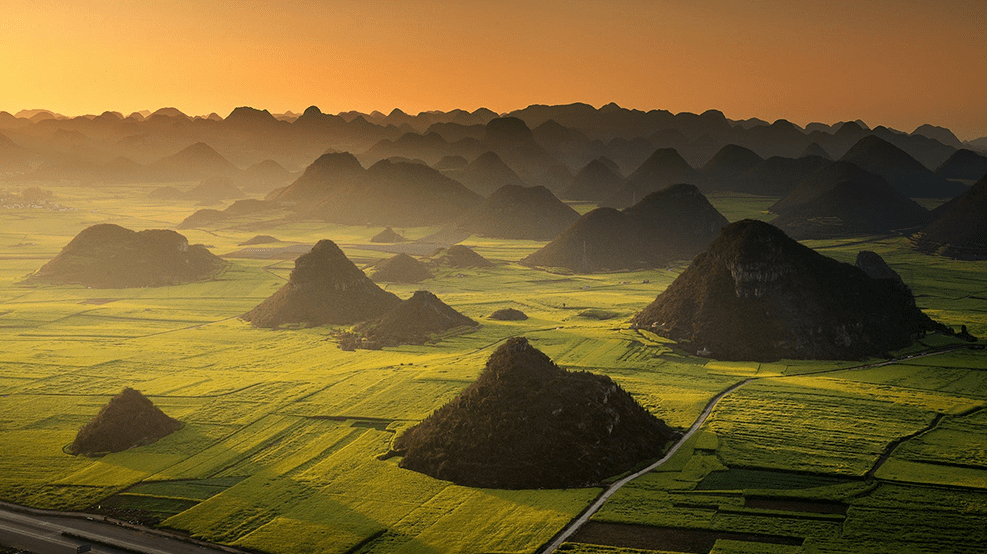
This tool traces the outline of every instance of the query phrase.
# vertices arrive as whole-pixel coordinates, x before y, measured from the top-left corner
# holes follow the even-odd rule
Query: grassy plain
[[[330,329],[258,330],[237,319],[284,284],[292,260],[236,257],[216,280],[173,287],[100,290],[76,286],[26,286],[19,284],[88,224],[114,222],[134,229],[172,227],[197,208],[190,203],[153,203],[143,199],[151,187],[81,187],[51,186],[68,211],[5,210],[0,219],[0,498],[34,506],[65,509],[133,509],[197,537],[274,553],[325,552],[534,552],[593,499],[600,489],[506,491],[463,488],[399,468],[395,458],[379,461],[397,434],[444,404],[475,379],[492,350],[508,336],[524,335],[563,367],[608,374],[660,418],[681,429],[690,426],[713,396],[733,384],[753,377],[752,383],[725,398],[697,436],[669,464],[621,489],[595,518],[599,521],[787,535],[806,539],[802,547],[720,540],[712,552],[855,552],[888,543],[887,551],[964,551],[987,517],[985,432],[987,397],[987,358],[966,350],[872,369],[847,369],[861,362],[730,363],[690,357],[659,336],[627,330],[626,320],[674,280],[685,264],[649,271],[592,275],[561,275],[528,269],[513,263],[542,244],[471,237],[465,242],[498,265],[482,270],[444,270],[420,285],[387,285],[402,298],[423,287],[483,325],[477,330],[424,345],[345,353],[326,339]],[[876,238],[812,243],[828,255],[851,262],[859,249],[874,249],[901,272],[931,316],[980,336],[987,334],[987,264],[931,258],[909,250],[903,238]],[[72,457],[62,451],[82,425],[126,385],[141,390],[186,428],[153,444],[96,459]],[[220,255],[242,250],[238,244],[257,234],[273,234],[285,244],[312,244],[323,237],[337,241],[352,259],[364,262],[388,255],[367,245],[380,228],[302,222],[273,224],[244,218],[183,234]],[[745,507],[749,495],[847,504],[846,514],[818,514]],[[770,198],[715,196],[710,200],[731,219],[762,217]],[[530,316],[522,322],[494,322],[485,316],[503,306],[519,308]],[[572,552],[636,552],[629,548],[566,544]],[[925,535],[901,534],[906,523],[918,524]],[[412,239],[433,229],[397,229]],[[613,312],[611,320],[586,317],[587,313]]]

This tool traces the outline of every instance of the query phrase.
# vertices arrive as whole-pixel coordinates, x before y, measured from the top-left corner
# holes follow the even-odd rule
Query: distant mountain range
[[[504,185],[544,186],[558,196],[601,202],[621,207],[669,184],[690,183],[705,191],[722,189],[776,196],[787,194],[802,180],[834,160],[849,161],[880,175],[906,196],[954,197],[983,175],[987,153],[987,137],[963,142],[946,128],[925,124],[908,133],[881,126],[871,128],[859,120],[832,124],[814,123],[801,127],[785,120],[730,120],[720,111],[672,113],[664,110],[640,111],[609,104],[599,108],[580,103],[565,105],[534,105],[502,115],[487,109],[420,112],[414,116],[403,111],[326,114],[313,105],[300,113],[279,113],[243,106],[226,115],[190,116],[173,107],[125,114],[112,111],[70,118],[41,108],[0,114],[0,178],[22,182],[64,180],[91,183],[200,181],[220,174],[244,190],[263,192],[282,187],[325,152],[350,152],[365,169],[381,161],[424,163],[484,197]]]

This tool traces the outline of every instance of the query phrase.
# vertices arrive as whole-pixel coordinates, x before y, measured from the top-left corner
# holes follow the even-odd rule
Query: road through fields
[[[238,551],[222,547],[211,547],[201,543],[188,542],[166,534],[133,526],[126,526],[104,521],[102,517],[87,517],[82,514],[71,516],[19,507],[0,502],[0,544],[28,550],[40,554],[73,554],[79,546],[90,545],[92,553],[109,554],[230,554]]]
[[[679,440],[662,458],[645,468],[615,482],[605,489],[601,495],[583,512],[554,537],[549,543],[540,550],[538,554],[552,554],[570,537],[584,525],[603,505],[610,497],[626,484],[664,465],[699,429],[719,402],[729,394],[754,381],[762,379],[758,377],[752,377],[731,386],[712,399],[694,423]],[[974,345],[952,345],[944,348],[934,348],[927,351],[879,362],[810,373],[813,375],[886,366],[908,360],[949,352],[966,348],[978,348]],[[775,377],[781,379],[797,375]]]

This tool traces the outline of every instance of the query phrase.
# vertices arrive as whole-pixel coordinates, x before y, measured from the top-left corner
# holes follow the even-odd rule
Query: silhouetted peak
[[[860,139],[840,160],[850,161],[864,167],[877,164],[887,166],[899,166],[925,170],[924,166],[907,153],[886,140],[874,134],[870,134]]]
[[[465,167],[468,163],[466,159],[461,156],[455,155],[447,155],[434,164],[435,169],[459,169]]]
[[[951,146],[955,148],[962,148],[962,143],[949,128],[927,124],[923,124],[915,129],[911,134],[923,136],[937,141],[945,145]]]
[[[486,151],[467,165],[474,167],[483,167],[502,166],[507,167],[505,163],[499,155],[492,151]]]
[[[695,185],[681,183],[672,185],[647,195],[634,205],[624,209],[624,213],[632,216],[644,223],[649,224],[659,219],[664,220],[679,216],[685,216],[697,220],[704,218],[714,220],[714,234],[728,222],[709,203],[707,199]],[[691,213],[670,213],[678,212],[686,208]]]
[[[726,121],[725,115],[719,110],[713,109],[709,109],[699,114],[699,117],[704,120],[719,120]]]
[[[609,165],[601,159],[594,159],[587,163],[577,174],[577,178],[584,177],[589,177],[594,178],[602,176],[617,176],[611,165]]]
[[[221,157],[221,155],[213,148],[204,142],[197,142],[180,151],[180,153],[185,153],[197,157]]]
[[[642,164],[635,173],[636,174],[644,170],[649,169],[670,168],[679,169],[692,168],[679,153],[675,148],[659,148],[652,153]]]
[[[267,109],[260,110],[250,107],[242,106],[234,109],[224,120],[228,123],[263,123],[276,122],[277,120]]]
[[[568,133],[569,129],[553,119],[548,119],[543,123],[536,127],[534,131],[539,131],[548,134],[561,134]]]
[[[307,117],[318,117],[324,115],[318,107],[313,105],[305,109],[302,116]]]
[[[846,122],[838,123],[839,127],[834,134],[836,136],[857,136],[866,133],[868,130],[855,121]]]
[[[522,145],[523,143],[533,141],[533,134],[530,128],[521,119],[514,117],[504,117],[493,119],[486,124],[486,136],[487,140],[514,145]]]
[[[163,116],[170,117],[174,117],[187,118],[188,116],[179,110],[175,108],[171,107],[164,107],[166,108],[161,108],[153,112],[151,115]]]
[[[812,156],[816,156],[828,160],[832,160],[831,156],[818,142],[811,142],[803,151],[799,157],[802,158]]]
[[[750,168],[763,161],[762,157],[750,149],[732,143],[724,146],[715,154],[705,166],[706,169],[719,168],[736,168],[741,170]]]
[[[363,167],[354,155],[348,152],[330,152],[324,154],[317,159],[306,169],[306,173],[313,169],[320,172],[333,173],[341,172],[348,173],[358,173],[363,171]]]
[[[785,119],[779,119],[774,121],[770,126],[776,129],[781,130],[791,130],[800,131],[794,124],[789,121]]]

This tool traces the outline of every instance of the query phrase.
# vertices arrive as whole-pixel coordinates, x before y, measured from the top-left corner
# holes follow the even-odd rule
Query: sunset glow
[[[987,112],[982,101],[987,82],[986,2],[971,0],[943,2],[904,1],[714,2],[669,1],[639,2],[300,2],[74,1],[36,2],[4,0],[0,36],[0,111],[45,108],[68,115],[175,107],[189,114],[228,113],[236,106],[248,105],[276,112],[296,111],[316,104],[325,112],[401,109],[412,114],[423,110],[486,107],[502,113],[536,103],[552,104],[584,102],[598,106],[612,101],[629,108],[700,112],[717,108],[731,118],[787,119],[800,124],[856,119],[909,131],[924,122],[949,127],[963,140],[987,135]]]

